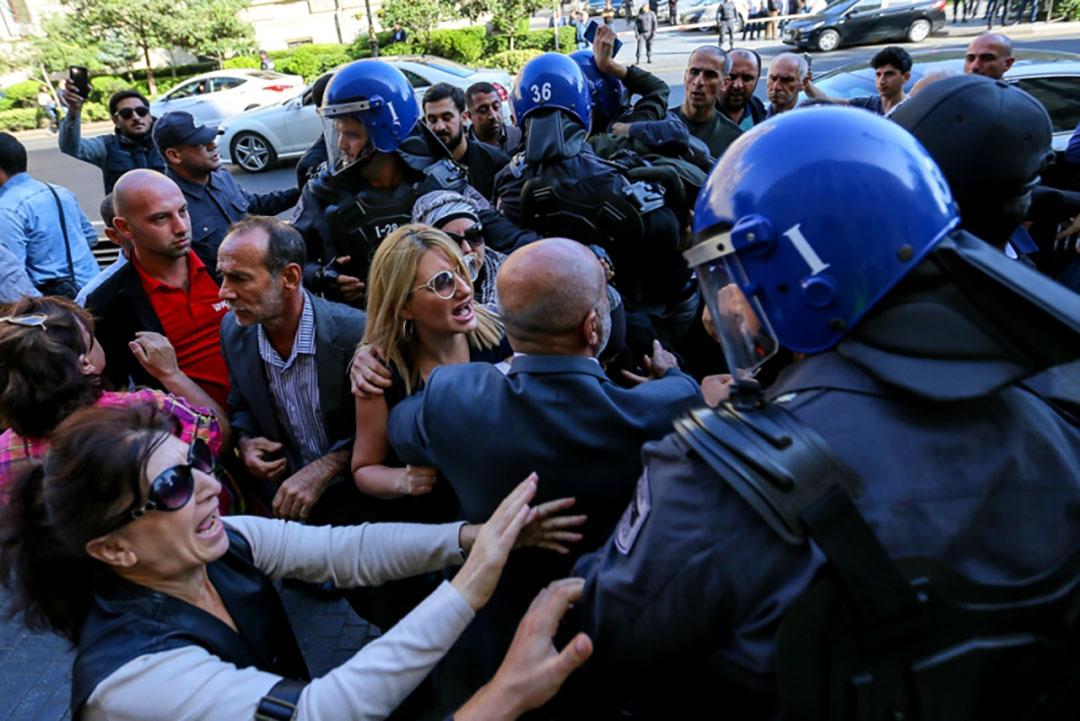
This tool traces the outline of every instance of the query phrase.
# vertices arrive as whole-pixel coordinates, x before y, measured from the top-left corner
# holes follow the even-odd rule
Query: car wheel
[[[816,46],[819,51],[825,52],[829,52],[838,48],[840,44],[840,35],[835,29],[826,29],[819,34],[816,42]]]
[[[261,172],[271,168],[276,160],[276,152],[270,143],[262,136],[256,133],[246,132],[237,135],[231,146],[231,159],[244,170],[253,173]]]
[[[927,38],[931,31],[931,23],[925,19],[916,19],[909,28],[907,34],[907,38],[910,42],[915,43],[921,42]]]

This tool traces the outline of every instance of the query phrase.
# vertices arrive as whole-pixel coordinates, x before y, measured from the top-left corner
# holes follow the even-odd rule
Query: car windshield
[[[475,71],[468,67],[445,59],[437,60],[425,60],[424,64],[429,67],[463,78],[473,75]]]

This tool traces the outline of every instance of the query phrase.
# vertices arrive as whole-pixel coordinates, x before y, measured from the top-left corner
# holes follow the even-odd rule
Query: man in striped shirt
[[[242,460],[253,477],[263,484],[263,496],[276,516],[325,523],[357,522],[353,515],[360,496],[349,475],[355,409],[346,379],[352,352],[364,331],[364,312],[315,297],[302,288],[302,269],[306,258],[304,241],[296,230],[272,218],[253,216],[233,226],[218,251],[218,269],[222,277],[220,297],[229,304],[230,313],[222,320],[222,346],[233,388],[229,398],[230,415]]]

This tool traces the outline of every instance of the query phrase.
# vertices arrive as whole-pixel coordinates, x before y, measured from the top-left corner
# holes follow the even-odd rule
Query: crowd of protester
[[[684,102],[669,108],[669,86],[648,71],[657,21],[647,2],[636,17],[637,64],[615,61],[615,32],[601,24],[589,49],[534,58],[518,76],[510,125],[494,85],[433,85],[418,103],[401,71],[376,60],[354,62],[314,83],[325,132],[298,165],[296,188],[252,195],[220,165],[217,130],[180,111],[153,118],[146,97],[127,89],[109,99],[114,134],[82,139],[78,88],[63,89],[60,150],[102,170],[105,235],[122,253],[101,271],[91,251],[98,238],[71,191],[33,178],[20,140],[0,133],[0,581],[29,626],[58,632],[75,645],[72,718],[514,718],[540,706],[546,718],[692,718],[710,696],[741,718],[775,713],[776,637],[784,612],[825,563],[821,552],[784,545],[751,509],[761,506],[708,474],[772,474],[767,457],[716,461],[687,428],[693,418],[724,447],[739,447],[694,409],[734,407],[761,388],[819,430],[867,484],[857,503],[889,552],[945,556],[984,581],[1021,581],[1049,568],[1080,538],[1076,522],[1049,509],[1076,505],[1078,471],[1075,376],[1049,374],[1079,357],[1075,289],[1080,289],[1080,127],[1062,157],[1052,156],[1047,110],[1004,78],[1014,59],[1010,39],[990,32],[970,42],[962,75],[927,77],[908,90],[914,59],[900,46],[873,55],[876,94],[834,99],[817,87],[803,55],[781,52],[766,65],[757,51],[733,46],[736,12],[775,34],[775,16],[803,10],[805,2],[720,3],[721,44],[699,47],[686,58]],[[285,577],[340,594],[383,634],[329,674],[312,681],[273,583]],[[1009,442],[971,430],[972,449],[1041,449],[1030,473],[989,452],[972,467],[928,434],[944,417],[1010,424]],[[818,217],[850,258],[899,238],[887,262],[922,261],[875,286],[880,261],[847,278],[858,308],[837,308],[848,287],[818,274],[843,262],[810,244]],[[987,479],[1011,478],[987,516],[1020,505],[1023,542],[1009,553],[995,546],[1008,529],[967,505]],[[877,479],[885,460],[966,480],[953,506],[934,507],[939,487]],[[802,279],[759,267],[782,237],[790,241]],[[809,412],[793,398],[874,397],[893,399],[848,415],[835,399]],[[785,198],[757,186],[800,174],[802,186]],[[803,322],[782,304],[796,295],[822,315]],[[890,516],[873,490],[887,487],[908,511]],[[815,541],[834,559],[830,537],[806,520]],[[836,381],[856,365],[870,369],[849,386]],[[910,458],[885,451],[891,443],[910,444]],[[1054,188],[1039,178],[1054,163]],[[1007,290],[985,291],[988,276]]]

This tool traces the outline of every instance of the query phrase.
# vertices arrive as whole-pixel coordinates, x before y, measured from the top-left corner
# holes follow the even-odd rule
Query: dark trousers
[[[750,39],[756,39],[760,36],[763,26],[759,19],[765,16],[762,12],[750,14],[743,28],[742,39],[745,42],[750,35]]]
[[[994,23],[995,17],[1000,14],[1000,25],[1007,25],[1008,0],[989,0],[986,14],[987,26],[988,29],[992,28]]]
[[[718,46],[722,48],[724,47],[724,35],[727,34],[728,38],[728,49],[732,49],[734,46],[734,23],[730,21],[720,21],[718,24]]]
[[[643,45],[645,48],[647,61],[651,64],[651,51],[653,36],[651,35],[637,35],[637,42],[636,59],[639,64]]]

